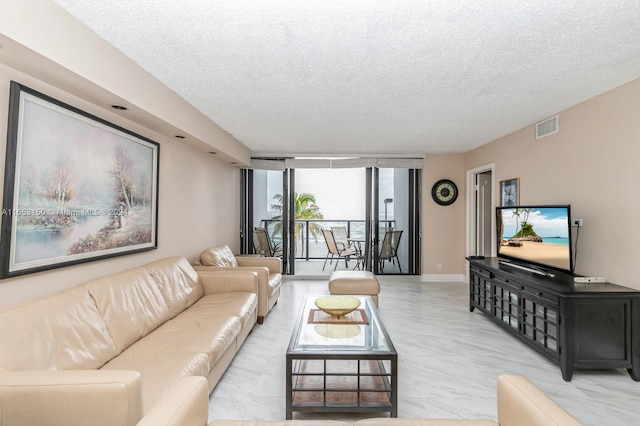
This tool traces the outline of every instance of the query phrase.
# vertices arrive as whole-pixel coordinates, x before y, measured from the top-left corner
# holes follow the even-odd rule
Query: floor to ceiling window
[[[321,229],[331,231],[338,249],[353,247],[356,251],[363,247],[365,235],[365,212],[366,170],[362,168],[320,169],[312,168],[297,168],[295,172],[295,193],[297,202],[293,209],[296,225],[295,242],[295,271],[296,275],[325,275],[338,267],[344,269],[355,268],[358,262],[362,262],[361,253],[341,259],[339,253],[331,256],[326,238]],[[309,201],[313,199],[313,209]]]
[[[301,277],[328,276],[332,270],[370,270],[377,274],[420,274],[419,258],[419,204],[420,190],[419,183],[420,168],[372,167],[370,158],[360,162],[354,161],[296,159],[295,161],[258,161],[254,170],[243,170],[244,211],[242,253],[265,253],[255,238],[256,227],[266,229],[272,247],[283,260],[284,272]],[[272,170],[259,169],[260,165]]]
[[[263,170],[253,170],[253,185],[254,189],[253,198],[253,206],[252,213],[253,217],[252,226],[264,228],[268,231],[274,245],[280,247],[283,240],[283,223],[282,219],[283,207],[283,173],[279,171]]]
[[[286,243],[286,237],[287,193],[286,177],[287,173],[281,170],[251,169],[243,169],[242,174],[242,214],[241,253],[255,253],[267,256],[280,256],[286,263],[288,256],[284,255]],[[264,233],[259,233],[258,230],[264,230]],[[266,236],[266,241],[261,237]]]
[[[419,219],[420,179],[420,169],[396,168],[378,168],[373,172],[374,196],[374,227],[373,258],[372,270],[377,274],[419,274],[420,223]]]

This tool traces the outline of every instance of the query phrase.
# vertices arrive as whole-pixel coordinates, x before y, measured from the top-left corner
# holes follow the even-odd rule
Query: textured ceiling
[[[251,149],[254,154],[417,154],[468,151],[554,114],[566,108],[640,77],[640,2],[636,0],[532,0],[524,2],[509,0],[368,0],[270,0],[93,0],[54,0]]]

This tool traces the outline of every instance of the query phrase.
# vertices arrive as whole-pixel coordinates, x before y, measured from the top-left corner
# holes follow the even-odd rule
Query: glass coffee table
[[[292,419],[294,411],[303,412],[389,412],[391,417],[397,417],[397,353],[380,317],[376,307],[370,296],[353,296],[362,302],[357,310],[342,317],[333,317],[317,309],[314,301],[322,296],[307,296],[296,320],[286,356],[286,420]]]

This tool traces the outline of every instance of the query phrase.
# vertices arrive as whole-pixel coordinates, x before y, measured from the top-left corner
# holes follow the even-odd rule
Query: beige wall
[[[640,289],[640,281],[635,275],[640,252],[635,230],[640,210],[640,198],[637,193],[640,177],[640,78],[632,82],[559,113],[559,133],[535,140],[535,124],[466,154],[464,168],[469,170],[491,163],[495,163],[494,190],[497,194],[499,180],[520,178],[520,204],[571,204],[572,218],[583,218],[584,226],[580,231],[576,269],[576,273],[589,276],[604,276],[613,282]]]
[[[0,1],[0,135],[6,134],[9,81],[14,80],[155,141],[160,144],[158,240],[158,249],[4,280],[0,280],[0,306],[8,305],[70,287],[92,278],[115,272],[168,256],[184,255],[193,261],[202,249],[213,244],[228,243],[236,251],[239,243],[239,170],[230,163],[246,164],[250,163],[250,152],[246,147],[98,36],[76,20],[51,0]],[[4,165],[6,139],[0,136],[0,163]],[[129,109],[123,113],[109,108],[111,104],[125,104]],[[187,137],[180,142],[174,137],[177,133]],[[217,156],[209,155],[207,151],[217,151]]]
[[[122,118],[114,113],[69,95],[49,85],[0,64],[0,99],[6,100],[0,103],[0,135],[6,135],[9,81],[15,80],[93,114],[160,143],[160,163],[158,235],[158,249],[152,251],[82,264],[0,281],[0,306],[5,306],[67,288],[92,278],[129,268],[160,258],[176,255],[184,255],[193,261],[204,247],[223,242],[230,244],[234,250],[238,250],[239,216],[239,172],[237,168],[195,149]],[[0,164],[4,164],[6,138],[0,137]],[[0,177],[3,186],[4,172]]]
[[[433,280],[435,275],[440,275],[439,280],[457,280],[464,274],[465,262],[464,258],[465,224],[465,170],[464,155],[460,154],[450,155],[427,155],[424,161],[422,180],[422,224],[421,259],[423,280]],[[431,196],[431,188],[436,181],[447,178],[453,181],[458,185],[459,193],[457,201],[449,206],[441,206],[434,202]],[[442,265],[442,269],[438,271],[437,264]]]

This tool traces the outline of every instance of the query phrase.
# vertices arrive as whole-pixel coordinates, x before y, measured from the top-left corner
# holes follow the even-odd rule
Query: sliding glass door
[[[373,193],[374,241],[372,253],[372,271],[377,274],[420,274],[420,216],[419,212],[420,188],[420,170],[403,168],[377,168],[373,174]]]
[[[243,170],[243,212],[247,217],[243,222],[243,240],[242,249],[244,253],[259,253],[249,236],[256,227],[266,228],[272,242],[280,250],[277,254],[283,258],[284,273],[312,277],[326,277],[334,270],[370,270],[377,274],[420,274],[420,223],[419,219],[420,193],[420,170],[415,168],[377,167],[362,167],[368,164],[346,164],[335,161],[319,163],[307,160],[287,163],[290,167],[282,167],[275,170]],[[338,247],[351,249],[348,255],[332,253],[323,230],[330,231]]]
[[[294,195],[293,215],[295,226],[295,271],[297,275],[326,275],[333,269],[353,269],[358,264],[360,253],[348,256],[337,264],[340,254],[334,253],[326,262],[329,249],[326,239],[333,237],[339,249],[362,246],[365,233],[365,168],[342,168],[338,169],[322,168],[297,168],[292,184],[295,188]],[[332,235],[324,234],[322,230],[330,231]]]
[[[284,255],[288,248],[286,236],[287,232],[286,226],[288,215],[288,197],[287,172],[277,170],[243,169],[242,174],[242,211],[243,217],[241,235],[241,252],[247,254],[257,254],[282,257],[285,268],[288,257]],[[266,230],[266,242],[260,238],[257,231],[262,229]]]

